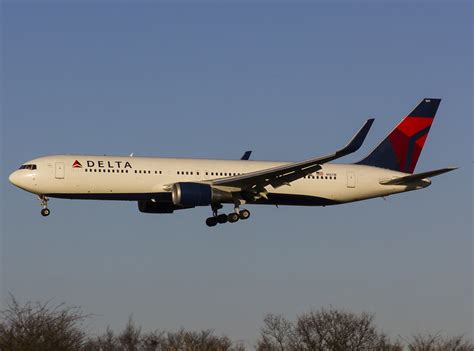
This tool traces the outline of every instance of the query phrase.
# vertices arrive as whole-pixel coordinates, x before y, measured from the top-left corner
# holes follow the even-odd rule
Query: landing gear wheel
[[[217,221],[216,217],[210,217],[206,219],[206,225],[210,227],[213,227],[217,225]]]
[[[227,222],[228,220],[228,219],[227,215],[223,214],[221,214],[216,217],[217,221],[219,224],[223,224]]]
[[[239,216],[241,220],[245,220],[249,218],[250,216],[250,211],[249,211],[246,209],[242,209],[241,211],[240,209]]]
[[[38,198],[42,207],[41,214],[44,217],[46,217],[50,215],[50,211],[48,208],[48,203],[49,199],[44,195],[38,195]]]
[[[236,213],[230,213],[227,217],[229,222],[232,223],[234,223],[238,221],[239,219],[239,215]]]

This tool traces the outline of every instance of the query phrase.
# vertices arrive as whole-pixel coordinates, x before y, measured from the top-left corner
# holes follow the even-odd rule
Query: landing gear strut
[[[218,224],[223,224],[228,222],[233,224],[239,220],[247,220],[250,216],[250,211],[244,209],[240,210],[239,206],[237,204],[234,208],[234,212],[227,215],[225,214],[218,214],[218,210],[222,208],[222,204],[211,205],[211,207],[213,212],[213,216],[206,219],[206,225],[210,227],[214,227]]]
[[[50,211],[48,207],[48,203],[49,199],[45,196],[40,194],[39,199],[42,207],[41,214],[44,217],[46,217],[50,215]]]

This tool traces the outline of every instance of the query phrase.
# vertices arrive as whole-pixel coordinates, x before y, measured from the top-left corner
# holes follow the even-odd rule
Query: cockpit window
[[[37,166],[33,164],[24,164],[26,165],[22,165],[19,169],[21,169],[36,170],[37,168]]]

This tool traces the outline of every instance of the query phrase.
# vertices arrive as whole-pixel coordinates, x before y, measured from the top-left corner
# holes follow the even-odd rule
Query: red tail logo
[[[433,119],[432,118],[406,117],[399,125],[388,137],[390,141],[400,167],[398,170],[409,173],[413,173],[417,162],[429,132]]]
[[[74,168],[81,168],[83,167],[79,161],[77,160],[75,160],[72,166]]]
[[[424,98],[411,113],[407,115],[387,137],[365,158],[357,163],[389,169],[407,173],[413,173],[429,132],[431,126],[441,100],[436,99]]]

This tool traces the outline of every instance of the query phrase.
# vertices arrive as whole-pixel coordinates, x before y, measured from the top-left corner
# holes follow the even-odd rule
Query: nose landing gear
[[[48,207],[48,203],[49,199],[45,196],[43,195],[39,195],[41,196],[38,196],[42,207],[43,207],[41,211],[41,215],[44,217],[46,217],[50,215],[50,211]]]

